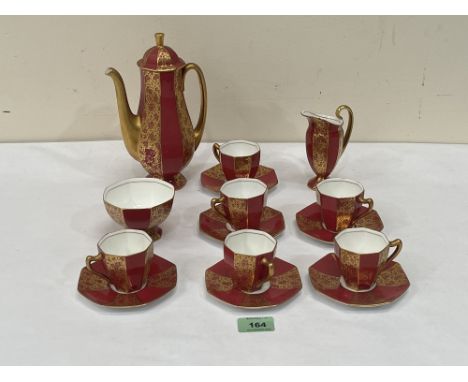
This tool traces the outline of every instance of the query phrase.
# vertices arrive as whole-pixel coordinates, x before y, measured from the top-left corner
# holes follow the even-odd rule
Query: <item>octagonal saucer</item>
[[[309,276],[313,286],[318,292],[340,303],[356,307],[374,307],[388,304],[393,302],[403,295],[409,287],[410,283],[404,271],[399,263],[393,261],[388,264],[382,272],[378,275],[376,285],[372,290],[365,292],[355,292],[343,287],[340,281],[341,274],[339,268],[338,261],[334,253],[330,253],[319,260],[309,268]]]
[[[217,213],[214,209],[211,208],[200,213],[199,220],[199,226],[201,231],[213,238],[217,240],[224,241],[225,237],[232,231],[228,229],[227,225],[228,221]],[[260,225],[259,229],[268,233],[273,236],[278,236],[285,228],[285,224],[283,214],[279,211],[270,207],[264,207],[262,213]]]
[[[219,163],[201,173],[201,184],[206,188],[214,192],[218,192],[226,180],[225,176]],[[260,180],[266,184],[269,190],[278,184],[277,176],[274,169],[265,166],[259,165],[255,178]]]
[[[297,294],[302,289],[302,284],[300,276],[296,266],[276,257],[274,260],[275,274],[270,281],[270,287],[261,293],[247,293],[236,288],[232,276],[232,269],[223,259],[206,270],[205,275],[205,282],[208,293],[225,303],[234,306],[244,308],[257,309],[273,307],[281,304],[287,301]]]
[[[326,229],[322,223],[320,207],[316,202],[296,213],[296,222],[299,228],[302,232],[316,240],[317,240],[327,243],[332,243],[337,233]],[[363,227],[379,231],[382,231],[384,226],[382,221],[377,211],[373,210],[367,215],[354,221],[351,227]],[[360,215],[367,211],[367,207],[361,207],[358,211]]]

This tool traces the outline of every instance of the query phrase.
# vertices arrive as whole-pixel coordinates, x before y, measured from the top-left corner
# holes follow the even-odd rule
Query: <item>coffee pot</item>
[[[108,68],[105,73],[112,78],[115,86],[122,136],[127,150],[132,157],[141,163],[151,177],[163,179],[173,184],[176,189],[182,188],[186,184],[186,179],[180,172],[190,161],[201,140],[205,124],[207,107],[207,94],[205,81],[203,73],[199,66],[193,63],[186,64],[170,47],[164,45],[164,33],[155,33],[156,45],[147,50],[142,58],[137,63],[140,69],[141,77],[141,87],[140,100],[137,115],[133,114],[128,103],[125,87],[121,76],[118,71],[113,68]],[[195,127],[193,127],[186,105],[184,97],[184,83],[186,75],[190,70],[194,70],[198,76],[201,92],[201,99],[199,116]]]

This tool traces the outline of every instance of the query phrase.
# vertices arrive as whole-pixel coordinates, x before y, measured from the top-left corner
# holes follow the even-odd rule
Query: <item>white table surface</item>
[[[332,176],[353,178],[363,183],[367,195],[373,197],[390,239],[401,238],[405,247],[398,258],[412,284],[405,296],[394,304],[374,309],[362,309],[346,307],[317,294],[311,286],[307,273],[307,267],[332,250],[329,246],[315,242],[298,231],[295,221],[296,212],[315,201],[315,195],[305,184],[312,175],[306,157],[304,144],[262,144],[262,163],[276,169],[280,185],[269,193],[268,204],[284,213],[287,230],[279,237],[277,255],[298,266],[304,287],[299,295],[284,306],[262,311],[245,311],[224,305],[207,294],[204,283],[204,270],[222,258],[222,244],[205,237],[198,229],[198,214],[208,207],[212,192],[202,190],[199,173],[215,164],[209,144],[202,144],[184,173],[188,179],[186,187],[177,192],[171,214],[163,225],[163,238],[155,244],[155,252],[175,263],[178,270],[178,285],[168,298],[143,308],[117,311],[96,306],[77,293],[76,286],[85,256],[96,253],[96,243],[105,233],[121,228],[107,215],[102,202],[102,193],[105,186],[122,179],[145,175],[143,168],[127,154],[120,141],[0,145],[1,202],[1,289],[0,364],[103,364],[107,365],[218,364],[302,365],[307,364],[468,364],[468,358],[468,175],[468,145],[404,144],[350,144]],[[237,317],[273,315],[276,327],[275,332],[237,333]]]

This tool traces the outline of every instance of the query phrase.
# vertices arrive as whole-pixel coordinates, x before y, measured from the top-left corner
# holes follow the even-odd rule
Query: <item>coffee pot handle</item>
[[[343,143],[343,148],[342,150],[344,151],[347,145],[351,135],[353,126],[354,119],[352,110],[349,106],[345,105],[340,105],[336,110],[336,116],[340,119],[342,119],[341,113],[342,109],[347,111],[349,116],[348,123]]]
[[[193,70],[197,73],[198,78],[200,86],[201,96],[200,108],[198,120],[194,130],[195,146],[195,150],[199,146],[203,133],[206,120],[207,108],[207,93],[205,79],[203,73],[201,69],[197,64],[193,63],[188,63],[182,67],[182,77],[185,82],[185,77],[188,71]]]
[[[110,279],[105,275],[101,273],[94,270],[91,266],[92,262],[101,261],[103,260],[103,256],[100,252],[98,255],[92,256],[87,256],[86,259],[86,268],[92,273],[100,277],[105,279],[110,283],[111,283]]]
[[[390,240],[389,246],[392,247],[396,247],[396,248],[389,258],[387,258],[386,263],[387,264],[394,260],[401,251],[403,245],[401,240],[400,239],[396,239],[391,241]]]
[[[216,198],[212,198],[211,201],[211,206],[213,209],[213,210],[226,219],[227,219],[227,217],[224,208],[221,209],[219,208],[222,203],[223,203],[224,199],[223,195],[222,197]]]

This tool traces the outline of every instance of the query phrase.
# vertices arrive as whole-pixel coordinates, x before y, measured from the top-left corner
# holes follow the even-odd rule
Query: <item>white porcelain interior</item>
[[[302,111],[301,114],[302,116],[312,118],[320,119],[330,123],[338,126],[342,126],[344,120],[337,117],[321,114],[308,111]]]
[[[335,241],[340,248],[360,255],[376,253],[380,252],[388,246],[389,242],[387,238],[383,233],[365,228],[350,228],[342,231],[335,237]]]
[[[126,229],[124,230],[116,231],[105,235],[98,243],[98,247],[105,253],[110,255],[127,256],[143,252],[147,250],[152,243],[151,237],[144,232],[139,230]]]
[[[356,289],[352,288],[347,285],[346,281],[343,276],[340,276],[340,283],[342,287],[354,293],[363,293],[371,291],[377,286],[377,283],[375,282],[372,284],[370,288],[364,289]]]
[[[233,157],[239,157],[250,156],[255,154],[260,151],[260,146],[256,143],[244,140],[233,140],[225,143],[220,146],[220,152],[225,155]]]
[[[132,178],[114,184],[107,187],[104,192],[103,199],[110,204],[123,209],[136,209],[151,208],[162,204],[172,199],[175,193],[174,186],[169,183],[159,179],[151,178]]]
[[[264,194],[267,190],[266,184],[259,180],[250,178],[240,178],[225,182],[222,186],[220,190],[221,193],[231,198],[246,199],[252,198]]]
[[[276,244],[276,239],[267,233],[262,231],[249,229],[243,229],[231,233],[226,236],[224,243],[232,252],[244,255],[256,256],[274,251]]]
[[[317,186],[317,190],[320,194],[336,198],[342,198],[355,197],[359,195],[364,192],[363,186],[359,183],[355,181],[347,179],[335,178],[332,178],[321,181]]]
[[[270,281],[265,281],[267,282],[264,282],[260,288],[260,289],[253,291],[244,291],[242,292],[246,294],[255,295],[265,293],[269,288],[270,290],[271,285]]]

